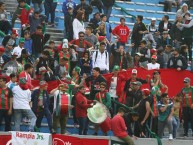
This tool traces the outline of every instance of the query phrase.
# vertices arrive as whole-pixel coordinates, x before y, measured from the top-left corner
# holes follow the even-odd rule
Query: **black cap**
[[[22,49],[21,53],[24,54],[28,54],[28,51],[26,49]]]

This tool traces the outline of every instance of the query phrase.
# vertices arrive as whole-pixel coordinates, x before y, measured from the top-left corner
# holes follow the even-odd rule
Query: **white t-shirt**
[[[116,98],[117,98],[116,92],[117,82],[117,77],[112,77],[111,80],[110,89],[109,87],[109,92],[111,96],[111,97]]]
[[[13,94],[13,108],[16,109],[31,109],[30,104],[29,106],[29,102],[31,101],[31,91],[29,89],[25,90],[23,90],[19,87],[21,86],[15,86],[15,88],[14,86],[12,90]]]
[[[156,69],[160,69],[160,64],[159,63],[151,64],[153,63],[148,63],[147,66],[148,70]]]
[[[64,93],[58,90],[57,89],[54,93],[54,106],[53,110],[55,111],[56,109],[57,97],[59,93],[60,95],[59,97],[61,97],[61,94],[62,94]],[[61,103],[61,99],[59,98],[59,105]],[[69,94],[65,93],[68,97],[69,97]],[[69,99],[69,101],[70,101],[70,100]],[[69,103],[69,105],[70,105],[70,104]]]
[[[14,48],[12,54],[15,54],[13,53],[17,54],[17,58],[19,58],[21,55],[21,53],[24,48],[21,48],[18,46]]]

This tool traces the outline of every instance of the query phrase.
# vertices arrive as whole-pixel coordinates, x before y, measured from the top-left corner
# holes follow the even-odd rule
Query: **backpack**
[[[95,60],[95,64],[96,62],[96,60],[98,56],[98,51],[96,51]],[[107,54],[108,56],[107,51],[105,51],[106,58],[106,62],[105,62],[107,65]]]

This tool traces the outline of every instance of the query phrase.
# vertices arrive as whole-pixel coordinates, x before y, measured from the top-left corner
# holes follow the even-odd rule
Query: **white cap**
[[[132,69],[132,74],[137,74],[137,70],[136,69]]]
[[[156,18],[151,18],[151,21],[156,21]]]

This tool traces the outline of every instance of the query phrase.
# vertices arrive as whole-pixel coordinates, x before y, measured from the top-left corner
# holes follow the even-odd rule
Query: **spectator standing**
[[[99,50],[98,50],[93,53],[92,60],[93,65],[92,65],[95,69],[95,67],[99,67],[101,72],[101,74],[105,74],[105,73],[109,72],[109,55],[107,51],[105,51],[106,44],[103,42],[102,43],[101,41],[100,46]]]
[[[118,111],[117,115],[114,116],[111,122],[112,130],[114,135],[122,140],[126,143],[128,144],[126,145],[134,145],[134,142],[133,141],[127,133],[127,128],[123,117],[126,112],[124,108],[120,107]]]
[[[9,78],[10,76],[10,81],[5,85],[12,90],[13,87],[17,85],[18,85],[17,82],[17,77],[15,73],[14,73],[10,74]]]
[[[10,60],[10,59],[5,53],[5,49],[2,47],[0,47],[0,70],[1,70],[4,64]]]
[[[175,49],[173,52],[173,56],[168,60],[167,67],[170,68],[174,68],[178,70],[179,71],[187,69],[187,63],[186,59],[182,56],[180,54],[180,50],[179,49]]]
[[[172,56],[172,50],[173,50],[171,45],[166,45],[165,50],[163,54],[164,64],[164,68],[167,68],[167,64],[169,60]]]
[[[158,118],[158,137],[162,138],[164,131],[164,129],[166,125],[168,126],[169,134],[169,139],[172,140],[173,138],[172,131],[173,133],[172,126],[172,118],[174,109],[173,108],[173,103],[169,98],[167,93],[163,93],[161,96],[161,101],[158,102],[158,109],[159,113]]]
[[[30,119],[29,131],[34,131],[35,124],[37,119],[35,115],[31,109],[31,90],[30,92],[26,77],[21,75],[20,74],[19,81],[19,85],[15,86],[12,90],[13,94],[13,103],[14,115],[15,127],[15,131],[20,131],[20,126],[21,120],[22,115],[24,115]]]
[[[1,127],[2,123],[3,118],[5,123],[5,127],[4,131],[9,131],[13,130],[11,128],[11,120],[12,112],[13,102],[13,98],[11,90],[6,86],[6,78],[5,78],[1,76],[0,79],[0,94],[1,98],[0,103],[0,125]]]
[[[130,36],[130,30],[125,24],[125,18],[120,18],[120,22],[121,24],[117,26],[113,29],[112,34],[116,36],[118,40],[117,45],[118,48],[120,46],[118,45],[123,45],[125,48],[125,44],[129,42],[128,41]]]
[[[131,55],[134,56],[135,54],[135,53],[139,52],[138,48],[142,39],[144,34],[148,33],[148,31],[145,25],[142,21],[143,21],[143,16],[139,15],[136,17],[136,23],[134,25],[132,32],[131,43],[133,43],[134,47],[132,48]]]
[[[172,6],[172,4],[176,1],[174,0],[165,0],[164,3],[164,11],[167,12],[171,12]]]
[[[36,31],[36,32],[31,35],[32,41],[32,55],[36,58],[38,58],[39,57],[41,52],[43,51],[43,47],[49,39],[50,37],[50,35],[48,34],[43,35],[43,28],[41,26],[37,26]]]
[[[88,88],[89,86],[90,92],[90,99],[93,100],[94,100],[94,98],[97,92],[98,94],[99,90],[100,92],[99,85],[101,82],[106,82],[105,78],[100,74],[100,69],[99,67],[95,67],[94,69],[93,67],[92,73],[93,74],[85,79],[85,81]]]
[[[103,4],[103,9],[104,13],[107,17],[107,22],[109,22],[109,20],[112,10],[112,8],[115,2],[115,0],[101,0]]]
[[[60,130],[61,128],[60,132],[61,134],[65,134],[66,130],[66,125],[68,117],[67,113],[66,115],[60,113],[59,106],[59,104],[61,100],[61,96],[64,95],[64,97],[68,97],[70,95],[66,93],[66,92],[68,88],[67,84],[60,84],[57,89],[52,90],[50,94],[54,95],[54,108],[53,113],[54,111],[53,116],[53,127],[54,131],[57,131],[58,126],[60,123]],[[69,104],[71,103],[65,105],[68,105],[70,109],[74,107]],[[70,99],[69,101],[71,101]]]
[[[89,51],[86,51],[84,54],[84,58],[83,56],[80,60],[81,74],[82,76],[84,73],[89,76],[91,74],[92,62],[90,58],[90,57],[89,53],[90,55]]]
[[[32,40],[30,34],[30,32],[29,31],[25,31],[24,34],[25,42],[24,43],[24,47],[27,51],[29,54],[30,56],[32,53]]]
[[[100,14],[101,12],[102,14],[102,8],[103,6],[101,0],[89,0],[90,5],[92,6],[96,6]]]
[[[126,70],[128,68],[126,54],[124,51],[124,46],[120,45],[117,50],[117,51],[114,49],[111,50],[112,53],[111,56],[112,61],[110,63],[110,67],[112,70],[115,65],[116,65],[120,67],[120,70],[123,70],[121,69]]]
[[[69,7],[73,9],[74,10],[76,7],[76,3],[72,0],[65,0],[63,3],[62,7],[62,11],[64,14],[65,16],[68,12],[68,9]],[[72,10],[73,15],[74,13]],[[67,22],[68,22],[68,21],[67,20]]]
[[[45,0],[44,2],[45,14],[47,18],[46,19],[46,23],[51,24],[52,27],[56,26],[55,25],[54,20],[55,22],[55,8],[56,10],[58,0]],[[47,22],[49,21],[49,13],[51,16],[51,23]]]
[[[168,31],[170,34],[170,31],[172,27],[172,24],[173,23],[169,22],[169,16],[168,15],[164,15],[162,19],[162,21],[160,21],[159,25],[158,30],[161,34],[165,31]]]
[[[147,48],[147,42],[144,40],[143,39],[140,43],[139,51],[141,55],[140,59],[141,67],[142,67],[146,68],[149,60],[150,60],[151,56],[150,49]]]
[[[174,111],[172,119],[173,129],[173,137],[175,140],[177,132],[177,131],[180,125],[180,117],[179,119],[180,114],[180,110],[182,106],[181,107],[182,99],[182,94],[177,94],[174,98]]]
[[[73,25],[74,17],[73,10],[74,10],[70,5],[67,9],[67,13],[65,15],[65,21],[64,19],[65,28],[66,36],[69,42],[72,40],[73,40],[73,34],[74,36],[73,31],[74,33],[73,29]]]
[[[0,2],[0,30],[6,34],[6,36],[11,29],[12,28],[11,25],[8,20],[8,14],[5,10],[5,4],[2,2]]]
[[[45,23],[45,16],[40,14],[40,12],[39,11],[35,11],[32,15],[29,16],[30,28],[30,34],[32,34],[36,32],[36,28],[39,26],[40,26],[44,27]]]
[[[81,86],[78,88],[79,90],[75,96],[76,103],[75,107],[76,111],[76,118],[78,119],[79,125],[79,135],[87,135],[87,133],[89,125],[89,120],[87,116],[87,109],[91,107],[92,107],[93,100],[92,102],[92,100],[88,100],[85,96],[85,92],[86,90],[84,86]]]
[[[32,2],[34,6],[34,11],[41,13],[44,9],[43,0],[32,0]]]
[[[75,16],[79,11],[83,11],[84,15],[85,16],[83,21],[85,22],[89,22],[89,16],[92,12],[93,10],[91,6],[86,3],[86,0],[80,0],[81,3],[77,5],[74,11],[75,11]]]
[[[78,39],[79,32],[85,32],[85,26],[83,20],[84,20],[84,16],[85,16],[83,11],[78,11],[78,12],[75,19],[73,21],[73,37],[74,39]]]
[[[30,57],[26,49],[22,49],[21,54],[22,55],[18,58],[17,59],[18,62],[24,66],[25,64],[30,63],[28,64],[33,64],[33,62]]]
[[[183,87],[181,91],[182,95],[182,111],[184,123],[184,136],[187,137],[188,135],[189,122],[191,124],[191,128],[193,131],[193,103],[192,105],[193,99],[193,88],[190,84],[191,81],[190,78],[186,77],[184,80],[184,89]]]
[[[40,81],[39,86],[41,87],[38,89],[34,90],[31,97],[32,99],[32,109],[37,118],[36,123],[36,131],[39,131],[40,126],[41,128],[41,123],[44,116],[46,116],[47,122],[48,122],[48,126],[50,131],[50,133],[54,133],[53,129],[52,128],[52,116],[49,109],[50,98],[49,97],[48,90],[47,92],[48,83],[44,81]]]

